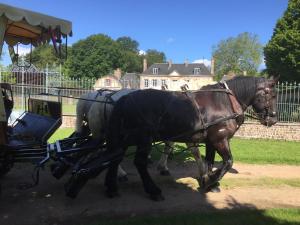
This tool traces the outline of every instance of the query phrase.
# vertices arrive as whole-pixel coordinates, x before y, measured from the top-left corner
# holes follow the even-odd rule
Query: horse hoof
[[[154,201],[162,201],[166,199],[162,196],[164,195],[158,194],[152,194],[154,195],[150,195],[150,199]]]
[[[109,199],[110,198],[120,197],[120,195],[118,191],[106,191],[106,195]]]
[[[217,182],[216,183],[208,187],[207,188],[207,192],[218,193],[222,192],[221,191],[220,187],[219,189],[220,184],[221,183]]]
[[[87,178],[81,177],[72,176],[67,182],[64,186],[66,196],[67,196],[74,199],[75,198],[76,198],[81,189],[82,189],[87,182],[88,180]]]
[[[160,173],[160,175],[165,176],[170,176],[171,175],[169,171],[170,170],[161,170]]]
[[[118,177],[118,181],[122,183],[127,182],[129,180],[127,176],[127,175],[123,176]]]
[[[228,172],[234,174],[238,174],[239,173],[238,170],[234,169],[235,168],[231,168]]]
[[[222,190],[218,187],[212,187],[209,191],[209,192],[216,193],[220,193],[221,191]]]

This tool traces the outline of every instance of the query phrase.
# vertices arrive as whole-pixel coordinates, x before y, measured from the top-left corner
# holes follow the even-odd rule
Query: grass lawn
[[[237,178],[239,179],[233,178],[226,178],[222,179],[221,186],[227,189],[230,189],[236,187],[271,187],[273,188],[290,186],[291,187],[300,188],[300,180],[295,178],[296,179],[285,179],[277,178],[266,177],[257,179],[243,178]]]
[[[239,162],[253,164],[279,164],[296,165],[300,165],[300,142],[284,141],[274,140],[252,139],[247,139],[233,138],[230,143],[232,153],[234,162]],[[176,149],[178,156],[174,156],[180,160],[193,160],[193,158],[188,151],[180,153],[185,148],[185,144],[177,144]],[[205,148],[201,146],[200,150],[203,156],[205,153]],[[216,160],[221,162],[221,157],[217,154]],[[160,146],[159,150],[162,151],[163,150],[163,146]]]
[[[235,138],[231,142],[231,147],[234,160],[239,162],[261,164],[283,164],[300,165],[300,142],[283,141],[271,140],[258,140],[252,139],[248,140]]]
[[[76,104],[63,104],[62,111],[63,115],[76,115]]]
[[[174,215],[154,216],[146,216],[126,219],[102,220],[98,222],[92,224],[97,225],[123,225],[127,224],[134,225],[198,225],[202,224],[205,225],[300,225],[300,209],[295,209],[292,208],[288,209],[279,209],[257,210],[252,209],[234,210],[223,210],[207,212],[195,213],[178,214]]]
[[[48,141],[50,143],[52,143],[56,141],[57,140],[64,139],[62,138],[67,138],[74,130],[74,128],[59,128],[50,138]]]
[[[235,162],[239,162],[255,164],[279,164],[296,165],[300,165],[300,142],[269,140],[245,139],[233,138],[231,141],[231,148],[233,157]],[[182,151],[186,148],[184,144],[176,144],[174,158],[179,161],[194,160],[189,151]],[[50,143],[56,140],[62,139],[69,136],[73,132],[74,128],[60,128],[49,140]],[[153,158],[157,160],[160,156],[163,149],[164,145],[159,145],[153,149]],[[205,154],[204,147],[201,147],[201,153]],[[222,159],[218,156],[217,156],[216,160]]]

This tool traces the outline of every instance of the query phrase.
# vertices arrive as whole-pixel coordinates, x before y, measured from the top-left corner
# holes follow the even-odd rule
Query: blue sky
[[[208,1],[194,0],[150,0],[146,1],[140,0],[75,0],[71,1],[53,0],[1,0],[2,3],[31,10],[36,11],[72,21],[73,25],[73,36],[68,40],[71,44],[92,34],[103,33],[115,39],[122,36],[129,36],[139,42],[139,47],[141,50],[156,49],[165,53],[168,60],[171,59],[173,62],[180,63],[187,59],[191,62],[201,59],[210,59],[213,46],[218,44],[220,40],[234,37],[243,32],[249,32],[258,35],[262,44],[266,44],[271,37],[277,20],[282,16],[288,4],[288,0],[212,0]],[[4,57],[3,61],[4,65],[8,63],[8,57]]]

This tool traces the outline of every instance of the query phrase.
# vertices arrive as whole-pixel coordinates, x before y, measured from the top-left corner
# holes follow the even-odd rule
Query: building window
[[[152,82],[152,86],[155,87],[157,86],[157,79],[153,79]]]
[[[200,68],[194,68],[194,73],[195,75],[200,74]]]
[[[110,87],[111,85],[111,80],[109,79],[105,79],[105,85],[106,87]]]
[[[153,74],[158,74],[158,68],[153,68]]]
[[[146,79],[144,81],[144,87],[149,87],[149,81],[150,80]]]
[[[124,87],[126,88],[130,87],[129,82],[128,80],[124,80]]]
[[[161,81],[162,86],[166,85],[166,81],[167,80],[163,79]]]

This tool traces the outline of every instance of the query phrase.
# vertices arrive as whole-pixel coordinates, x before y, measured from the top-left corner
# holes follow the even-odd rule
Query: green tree
[[[280,79],[283,81],[300,81],[300,0],[289,0],[288,7],[283,16],[283,17],[278,20],[271,39],[265,47],[264,52],[267,70],[268,74],[273,75],[280,75]]]
[[[120,44],[122,49],[126,51],[130,51],[133,52],[138,53],[139,49],[138,51],[139,44],[138,42],[130,38],[131,37],[123,36],[125,37],[121,37],[116,40],[116,42]]]
[[[121,70],[127,72],[133,72],[140,73],[142,70],[142,57],[138,55],[139,54],[134,52],[128,51],[123,51],[122,54],[122,58],[120,59],[121,65]]]
[[[161,63],[166,62],[166,57],[164,53],[162,52],[160,52],[154,49],[148,49],[146,52],[145,58],[147,59],[148,67],[155,63]]]
[[[86,77],[93,78],[98,78],[102,76],[110,73],[117,68],[121,68],[122,63],[123,59],[122,50],[119,44],[115,41],[106,35],[100,34],[92,35],[85,39],[79,41],[73,45],[70,54],[67,61],[65,65],[65,72],[70,76],[76,78]]]
[[[251,34],[246,32],[240,34],[236,37],[231,37],[225,40],[221,40],[216,47],[213,47],[213,56],[215,60],[215,72],[217,80],[221,79],[222,75],[232,72],[236,74],[242,74],[245,70],[248,75],[258,75],[257,71],[259,66],[262,61],[262,54],[263,48],[259,40],[257,35]]]
[[[122,71],[131,72],[141,72],[142,68],[142,60],[141,56],[138,55],[139,50],[138,48],[139,44],[138,42],[130,38],[130,37],[125,36],[117,39],[116,42],[119,44],[122,51],[121,67]]]

